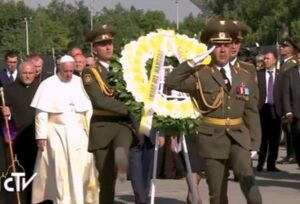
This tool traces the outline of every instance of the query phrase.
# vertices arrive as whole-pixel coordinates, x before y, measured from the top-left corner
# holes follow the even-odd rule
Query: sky
[[[178,5],[178,12],[179,21],[181,21],[187,16],[191,13],[195,16],[200,13],[200,9],[199,9],[189,0],[177,0],[178,4],[176,5],[176,0],[84,0],[85,3],[88,7],[91,3],[93,1],[93,7],[95,11],[101,11],[102,7],[112,8],[121,1],[121,5],[125,8],[129,8],[133,5],[136,9],[151,10],[158,10],[163,11],[168,19],[172,21],[176,22],[177,16],[177,5]],[[42,6],[47,6],[51,0],[24,0],[25,3],[31,7],[36,8],[39,4]],[[66,3],[73,3],[77,0],[65,0]]]

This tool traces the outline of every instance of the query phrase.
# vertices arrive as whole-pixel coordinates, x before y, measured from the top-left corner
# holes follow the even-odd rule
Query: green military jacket
[[[280,73],[282,73],[297,65],[297,61],[296,57],[293,57],[287,60],[287,61],[282,63],[280,67]]]
[[[106,147],[112,140],[114,136],[110,134],[112,129],[116,128],[116,124],[124,124],[124,120],[112,122],[98,121],[97,117],[101,116],[115,118],[124,118],[128,117],[128,110],[126,105],[122,102],[113,97],[107,96],[103,93],[96,78],[91,69],[87,68],[83,70],[81,77],[83,81],[84,87],[91,100],[93,108],[93,114],[91,122],[89,140],[89,151],[93,151],[100,148]],[[107,71],[99,63],[96,70],[101,77],[106,85],[110,88],[107,77]]]
[[[198,127],[198,149],[203,157],[222,159],[228,159],[230,148],[230,140],[225,137],[230,137],[244,148],[248,150],[254,150],[258,151],[260,147],[261,137],[261,132],[259,116],[257,105],[258,104],[257,87],[253,79],[253,76],[242,68],[235,66],[231,68],[232,80],[231,89],[227,90],[224,80],[220,72],[216,68],[211,65],[201,65],[195,68],[191,68],[186,61],[174,69],[166,78],[165,83],[167,87],[180,91],[189,93],[197,102],[199,109],[209,111],[206,113],[201,114],[205,117],[224,119],[242,118],[243,123],[236,125],[219,125],[203,123]],[[224,96],[221,105],[214,109],[207,108],[205,101],[210,105],[218,97],[222,89],[224,90]],[[199,77],[202,88],[202,97],[197,84],[197,75]],[[240,91],[241,89],[249,93],[248,98]]]

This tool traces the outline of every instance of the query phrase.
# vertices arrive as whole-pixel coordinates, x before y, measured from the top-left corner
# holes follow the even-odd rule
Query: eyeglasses
[[[17,63],[17,61],[7,61],[7,63],[13,64]]]

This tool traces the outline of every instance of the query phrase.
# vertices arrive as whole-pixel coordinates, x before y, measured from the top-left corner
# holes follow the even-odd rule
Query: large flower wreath
[[[125,46],[121,54],[121,58],[114,61],[113,66],[111,81],[115,87],[118,99],[124,102],[129,108],[134,115],[140,120],[143,109],[146,96],[146,91],[149,85],[149,77],[151,70],[151,66],[155,49],[159,46],[158,39],[162,35],[167,35],[168,37],[164,51],[166,57],[164,63],[165,66],[169,65],[173,66],[176,64],[192,58],[206,51],[207,47],[203,44],[198,42],[196,39],[190,38],[185,35],[176,34],[174,31],[166,30],[158,30],[157,32],[153,32],[141,37],[136,41],[131,42]],[[169,134],[192,133],[200,123],[199,117],[199,113],[193,104],[190,97],[185,97],[178,99],[174,98],[171,100],[162,93],[159,93],[153,103],[153,108],[155,112],[153,123],[153,128],[162,132]],[[210,62],[210,57],[207,57],[204,62],[206,64]]]

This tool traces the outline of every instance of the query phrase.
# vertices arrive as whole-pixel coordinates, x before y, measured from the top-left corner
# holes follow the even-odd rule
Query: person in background
[[[19,163],[23,169],[17,169],[20,171],[26,170],[25,171],[27,181],[33,174],[34,165],[36,157],[37,152],[37,148],[35,140],[35,136],[34,121],[35,113],[34,109],[30,107],[30,103],[36,91],[39,83],[35,81],[35,68],[32,62],[28,60],[23,62],[19,65],[19,79],[12,83],[5,86],[4,90],[6,102],[7,107],[3,107],[4,111],[7,111],[6,115],[9,115],[9,118],[15,122],[17,135],[13,143],[14,152]],[[23,203],[31,203],[31,185],[29,185],[23,193]]]
[[[152,129],[148,138],[148,136],[139,137],[141,141],[130,149],[130,178],[135,198],[135,204],[145,204],[149,203],[149,195],[151,184],[151,179],[153,174],[153,170],[154,154],[155,146],[156,132]],[[165,141],[163,136],[159,134],[159,147],[163,146]]]
[[[277,58],[276,57],[276,53],[272,51],[269,51],[264,54],[264,69],[262,69],[257,72],[259,92],[259,101],[258,106],[260,114],[260,118],[262,131],[262,140],[260,148],[258,160],[258,164],[256,168],[257,171],[262,171],[266,159],[267,157],[267,171],[277,172],[280,171],[276,166],[276,161],[278,156],[280,135],[281,135],[281,118],[279,114],[276,110],[279,100],[278,95],[280,87],[278,87],[279,70],[276,69]]]
[[[295,156],[296,162],[299,168],[300,168],[300,108],[299,103],[300,105],[299,82],[300,80],[299,75],[299,71],[300,57],[298,53],[297,55],[297,65],[287,71],[286,72],[283,77],[283,112],[288,124],[290,125],[291,131],[292,132],[291,137],[294,153],[295,151]]]
[[[279,98],[281,99],[279,105],[277,106],[278,112],[282,117],[282,129],[284,133],[286,144],[286,157],[284,158],[280,161],[277,162],[283,164],[295,163],[295,158],[294,154],[292,138],[293,138],[291,129],[291,125],[288,121],[283,112],[283,99],[284,91],[282,88],[283,86],[282,81],[284,77],[285,72],[290,69],[296,66],[297,66],[297,60],[295,56],[297,52],[298,48],[297,45],[291,37],[287,37],[282,40],[282,42],[280,46],[280,54],[283,60],[282,61],[280,65],[280,75],[278,79],[279,87],[282,87],[279,91]]]
[[[84,55],[80,54],[76,54],[73,58],[74,58],[76,66],[75,67],[74,74],[78,76],[81,76],[83,70],[86,66],[86,59]]]
[[[10,51],[5,54],[5,61],[7,65],[7,67],[6,68],[1,70],[0,75],[0,80],[3,86],[5,86],[5,85],[13,82],[16,80],[18,73],[17,67],[18,63],[18,57],[16,53]]]
[[[91,68],[95,66],[95,61],[94,57],[88,56],[90,57],[86,57],[86,66],[87,68]]]
[[[36,79],[39,83],[45,79],[53,75],[53,73],[47,72],[43,69],[44,61],[40,54],[36,53],[35,53],[31,55],[26,59],[31,60],[35,67],[35,81]]]
[[[230,47],[230,53],[231,55],[230,60],[230,64],[233,66],[244,68],[253,75],[254,79],[256,79],[256,70],[253,64],[243,61],[239,59],[238,55],[240,51],[241,45],[241,41],[242,41],[244,36],[246,35],[248,31],[247,26],[243,23],[239,21],[235,20],[231,21],[236,25],[239,31],[238,30],[238,35],[236,35],[233,39],[232,43]]]
[[[264,55],[262,54],[258,54],[255,58],[255,66],[257,71],[258,71],[264,68]]]
[[[82,49],[80,48],[81,47],[75,46],[71,48],[70,53],[70,54],[73,58],[77,55],[83,55]]]

